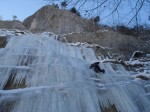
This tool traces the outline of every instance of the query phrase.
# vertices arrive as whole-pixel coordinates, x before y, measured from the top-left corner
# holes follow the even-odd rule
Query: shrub
[[[52,6],[59,9],[59,8],[58,4],[52,4]]]
[[[66,1],[65,1],[61,2],[62,9],[63,8],[64,8],[68,5]]]
[[[89,20],[93,21],[98,24],[100,20],[100,18],[101,17],[97,16],[92,18]]]
[[[74,7],[70,9],[71,12],[79,16],[80,16],[80,14],[76,9],[75,7]]]
[[[116,28],[115,29],[119,32],[126,35],[129,35],[137,37],[141,36],[139,37],[149,37],[150,32],[149,28],[143,28],[145,27],[140,25],[136,26],[135,26],[132,28],[127,27],[123,25],[119,25],[121,26],[116,26]]]
[[[97,23],[100,21],[100,17],[98,16],[97,15],[94,19],[94,22]]]
[[[119,25],[121,26],[116,26],[116,30],[121,33],[127,35],[133,35],[133,29],[127,27],[123,25]]]

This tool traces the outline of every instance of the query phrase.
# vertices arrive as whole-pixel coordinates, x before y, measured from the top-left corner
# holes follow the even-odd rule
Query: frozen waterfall
[[[137,81],[133,79],[123,66],[119,64],[103,63],[102,62],[100,66],[106,70],[105,74],[100,73],[98,74],[93,71],[89,68],[91,62],[98,60],[95,55],[93,50],[91,48],[81,47],[74,47],[58,41],[54,39],[55,35],[48,36],[44,34],[28,34],[21,36],[12,36],[9,40],[5,48],[0,48],[0,112],[150,112],[150,82],[146,81]]]

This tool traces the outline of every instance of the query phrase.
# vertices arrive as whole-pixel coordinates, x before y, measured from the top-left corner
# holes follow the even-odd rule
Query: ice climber
[[[105,73],[105,70],[100,68],[99,65],[100,62],[95,62],[90,65],[90,69],[92,69],[97,73],[101,72]]]

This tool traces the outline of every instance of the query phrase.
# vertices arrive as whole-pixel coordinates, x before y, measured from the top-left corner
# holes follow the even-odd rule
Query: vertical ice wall
[[[119,64],[101,64],[100,66],[106,70],[105,74],[101,73],[97,74],[90,69],[89,68],[91,62],[97,60],[94,53],[92,49],[87,48],[83,47],[77,47],[69,46],[64,43],[59,42],[53,39],[54,35],[51,35],[51,37],[44,35],[35,35],[32,34],[23,36],[16,37],[12,37],[5,48],[0,49],[0,112],[150,112],[150,107],[148,106],[150,102],[150,97],[149,93],[150,91],[149,82],[143,81],[135,81],[131,78],[129,73]]]

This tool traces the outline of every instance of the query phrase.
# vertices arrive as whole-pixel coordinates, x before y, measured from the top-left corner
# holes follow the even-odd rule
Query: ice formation
[[[54,34],[49,35],[45,34],[28,34],[20,36],[12,36],[9,40],[5,48],[0,48],[0,112],[150,112],[150,82],[142,80],[138,81],[131,77],[129,72],[125,70],[123,66],[119,64],[105,63],[100,64],[101,68],[105,69],[105,74],[100,73],[98,74],[89,68],[91,62],[96,61],[102,61],[97,59],[92,49],[81,46],[80,47],[70,46],[64,43],[57,41]]]

